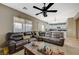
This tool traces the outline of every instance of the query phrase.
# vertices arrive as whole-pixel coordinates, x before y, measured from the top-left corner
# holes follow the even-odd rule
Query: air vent
[[[27,10],[27,8],[25,7],[22,8]]]

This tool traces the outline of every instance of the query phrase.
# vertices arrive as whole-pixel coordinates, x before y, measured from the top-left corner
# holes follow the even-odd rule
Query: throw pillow
[[[22,37],[24,38],[22,39],[27,40],[31,38],[31,36],[29,35],[27,35]]]

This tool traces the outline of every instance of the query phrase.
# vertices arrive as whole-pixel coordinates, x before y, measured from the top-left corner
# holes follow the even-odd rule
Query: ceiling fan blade
[[[38,15],[44,12],[40,12],[40,13],[35,14]]]
[[[57,10],[47,10],[47,12],[57,12]]]
[[[35,6],[32,7],[34,8],[42,11],[43,10]]]
[[[49,4],[46,8],[46,10],[50,8],[54,3],[49,3]]]

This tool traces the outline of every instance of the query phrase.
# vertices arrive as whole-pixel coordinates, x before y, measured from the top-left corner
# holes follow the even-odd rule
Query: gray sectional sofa
[[[65,41],[64,36],[65,35],[61,32],[52,32],[54,33],[48,32],[41,32],[34,31],[30,32],[26,32],[22,33],[24,32],[20,33],[10,33],[12,32],[8,33],[7,33],[6,37],[7,41],[6,39],[7,45],[9,47],[10,53],[12,53],[18,50],[23,48],[23,44],[24,45],[28,43],[28,41],[23,39],[23,35],[28,36],[26,35],[31,35],[31,39],[30,37],[31,40],[34,38],[39,41],[43,41],[53,44],[60,46],[63,46],[64,44],[64,39]]]

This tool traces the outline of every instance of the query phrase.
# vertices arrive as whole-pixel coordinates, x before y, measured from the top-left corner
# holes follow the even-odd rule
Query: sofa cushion
[[[24,38],[22,39],[26,40],[31,38],[31,35],[27,35],[22,37]]]
[[[48,39],[54,41],[59,42],[61,40],[58,38],[52,38]]]
[[[12,40],[18,41],[23,39],[23,34],[21,33],[15,33],[11,35],[10,38]]]
[[[61,38],[62,36],[62,39],[64,35],[63,32],[53,32],[52,35],[52,37],[57,38]]]
[[[16,47],[19,46],[21,46],[27,43],[27,40],[21,40],[16,42]]]
[[[32,35],[32,32],[30,31],[26,32],[24,32],[25,37],[27,35]]]
[[[16,44],[16,41],[12,40],[11,41],[10,39],[9,44]]]
[[[39,32],[39,36],[45,36],[45,32]]]

